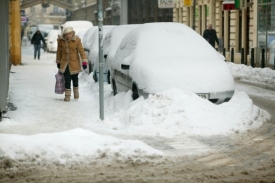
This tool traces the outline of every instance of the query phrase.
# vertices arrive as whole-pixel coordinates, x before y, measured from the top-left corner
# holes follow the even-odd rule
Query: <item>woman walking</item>
[[[64,74],[65,82],[65,96],[64,101],[70,101],[71,93],[71,82],[72,80],[73,84],[74,99],[78,99],[79,97],[78,74],[81,72],[81,64],[79,56],[80,54],[82,61],[82,65],[83,69],[87,69],[87,57],[84,50],[82,46],[81,40],[77,35],[76,37],[75,32],[72,27],[68,27],[64,29],[63,33],[58,39],[58,47],[56,56],[56,60],[57,66],[60,72]]]

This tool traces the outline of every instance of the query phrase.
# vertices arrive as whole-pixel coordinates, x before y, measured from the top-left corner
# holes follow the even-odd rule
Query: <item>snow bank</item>
[[[107,105],[111,110],[115,111],[113,115],[104,121],[113,127],[112,128],[122,133],[135,135],[156,136],[173,137],[179,135],[226,135],[232,133],[244,132],[250,129],[258,128],[265,121],[269,119],[270,115],[256,107],[246,93],[236,91],[233,97],[229,102],[218,105],[213,104],[207,100],[201,98],[193,93],[177,89],[172,89],[167,91],[151,95],[145,100],[141,97],[135,101],[131,101],[131,90],[127,93],[120,93],[114,97],[109,98]]]
[[[235,64],[231,62],[227,62],[228,65],[231,70],[233,75],[235,79],[245,80],[262,84],[266,84],[268,85],[275,86],[275,71],[269,68],[255,68],[241,64]]]
[[[0,134],[0,153],[0,161],[7,158],[17,161],[26,160],[32,162],[48,162],[61,164],[65,164],[69,161],[82,162],[93,162],[100,159],[103,160],[114,160],[124,162],[131,160],[134,162],[137,161],[142,161],[140,157],[156,158],[162,156],[162,152],[154,149],[142,142],[137,140],[123,140],[110,136],[99,135],[90,131],[78,128],[70,131],[55,133],[38,134],[29,136],[12,134]]]

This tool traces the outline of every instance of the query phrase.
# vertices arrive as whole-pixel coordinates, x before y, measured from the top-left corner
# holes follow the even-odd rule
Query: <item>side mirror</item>
[[[129,65],[121,64],[121,69],[125,70],[129,70],[130,66]]]
[[[85,48],[84,49],[85,52],[86,50],[89,54],[90,50],[86,48]]]
[[[107,58],[107,54],[105,54],[104,56],[105,60]]]

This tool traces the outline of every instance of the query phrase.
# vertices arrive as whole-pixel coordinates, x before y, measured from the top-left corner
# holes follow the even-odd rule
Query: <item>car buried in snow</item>
[[[139,26],[132,30],[124,37],[119,46],[114,57],[113,61],[110,66],[111,72],[111,83],[114,94],[124,91],[132,90],[132,96],[133,100],[137,99],[141,95],[145,96],[173,88],[177,88],[193,92],[202,97],[216,104],[220,104],[229,101],[233,96],[235,88],[233,77],[229,68],[216,50],[200,35],[186,25],[177,23],[148,23]]]
[[[103,41],[103,53],[104,57],[103,62],[104,62],[103,73],[103,81],[109,83],[107,84],[111,84],[110,79],[111,71],[110,66],[111,64],[117,49],[119,47],[120,43],[126,34],[133,29],[139,25],[140,24],[130,24],[128,25],[120,25],[113,28],[107,33]],[[97,54],[97,58],[95,61],[93,73],[93,78],[95,82],[97,82],[99,78],[99,59]]]
[[[97,29],[93,31],[91,36],[90,37],[90,41],[86,40],[85,42],[89,41],[88,42],[88,47],[89,45],[88,49],[85,44],[84,48],[85,52],[89,54],[87,54],[88,60],[88,72],[91,73],[94,69],[94,65],[96,61],[96,59],[98,59],[99,48],[99,44],[98,35],[99,34],[98,29]],[[105,36],[112,28],[116,27],[115,26],[109,25],[105,25],[104,27],[103,25],[103,40]]]

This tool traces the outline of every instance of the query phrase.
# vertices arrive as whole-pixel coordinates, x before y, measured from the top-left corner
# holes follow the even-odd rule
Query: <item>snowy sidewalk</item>
[[[89,161],[93,161],[105,154],[110,158],[126,162],[128,158],[147,157],[159,157],[163,155],[161,151],[148,146],[138,139],[155,138],[177,139],[181,147],[190,146],[203,147],[200,143],[188,138],[197,135],[201,136],[222,135],[243,132],[260,127],[265,121],[269,119],[270,115],[253,104],[247,93],[236,91],[230,102],[220,105],[216,105],[199,97],[193,93],[176,89],[171,89],[164,92],[149,96],[146,100],[142,97],[132,102],[131,91],[113,96],[110,85],[105,84],[105,121],[99,119],[98,83],[94,83],[91,76],[80,74],[80,99],[69,102],[63,102],[64,95],[58,95],[54,93],[55,77],[57,70],[55,62],[55,54],[42,53],[41,60],[33,60],[33,46],[24,46],[22,50],[22,65],[12,67],[10,77],[10,99],[17,109],[6,114],[4,121],[0,123],[0,158],[30,161],[33,156],[39,161],[45,159],[62,163],[69,161],[74,161],[80,157],[85,161],[85,157],[90,157]],[[176,145],[172,148],[180,148]],[[127,140],[122,140],[119,137]]]

